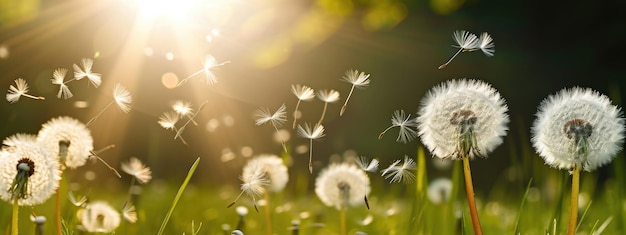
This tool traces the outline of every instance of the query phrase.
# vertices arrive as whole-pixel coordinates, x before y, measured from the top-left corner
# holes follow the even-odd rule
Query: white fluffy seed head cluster
[[[96,201],[88,204],[82,209],[78,212],[78,216],[85,231],[89,232],[110,233],[114,231],[119,226],[121,222],[121,218],[120,214],[107,203],[100,201]]]
[[[315,182],[315,192],[320,200],[327,206],[332,206],[338,209],[344,209],[349,206],[357,206],[364,203],[364,198],[370,191],[370,182],[366,173],[358,168],[353,164],[334,164],[321,171]]]
[[[43,124],[37,136],[37,140],[48,150],[52,156],[59,157],[60,149],[61,149],[60,144],[62,142],[69,144],[67,147],[67,154],[60,160],[63,165],[71,169],[79,167],[85,164],[93,149],[93,139],[90,130],[81,122],[73,118],[65,116],[60,117],[54,118]]]
[[[476,119],[472,127],[476,142],[476,146],[472,146],[484,157],[503,142],[503,137],[507,134],[509,118],[507,114],[508,109],[503,98],[492,86],[482,81],[461,79],[448,81],[432,88],[422,100],[417,119],[419,134],[424,145],[429,149],[431,153],[440,158],[448,158],[457,159],[461,157],[457,152],[459,137],[459,125],[450,123],[454,116],[460,112],[471,111]]]
[[[16,134],[9,137],[3,141],[4,147],[0,152],[0,198],[8,202],[12,202],[12,193],[9,191],[13,183],[18,172],[16,167],[19,161],[23,159],[29,159],[33,164],[33,174],[28,177],[27,187],[26,191],[27,197],[18,200],[19,206],[28,206],[41,204],[54,194],[59,185],[61,177],[61,173],[59,169],[59,163],[57,159],[49,155],[49,152],[39,143],[33,135],[21,134]]]
[[[564,89],[557,93],[546,98],[540,105],[531,130],[533,147],[544,160],[546,164],[556,168],[570,170],[574,167],[579,167],[586,171],[591,171],[612,161],[617,152],[621,150],[624,140],[624,118],[620,109],[612,104],[609,98],[589,88],[576,87],[569,89]],[[586,156],[579,156],[575,153],[577,146],[575,139],[568,135],[566,125],[574,120],[591,128],[590,134],[586,139],[587,143]]]
[[[287,168],[284,164],[282,159],[275,155],[271,154],[263,154],[258,156],[257,156],[250,160],[243,169],[242,178],[247,179],[254,178],[255,172],[259,170],[259,169],[264,172],[263,176],[268,178],[268,185],[265,185],[266,189],[271,192],[276,192],[280,191],[285,188],[289,178]]]

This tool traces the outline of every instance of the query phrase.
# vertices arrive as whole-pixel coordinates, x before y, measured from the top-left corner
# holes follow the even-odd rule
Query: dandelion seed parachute
[[[152,173],[150,168],[146,166],[138,159],[134,157],[133,157],[128,161],[130,162],[126,162],[122,163],[121,168],[124,172],[136,178],[139,183],[144,184],[149,182],[152,178]]]
[[[601,166],[609,163],[622,148],[624,141],[625,123],[622,111],[611,103],[609,98],[589,88],[574,87],[570,89],[564,89],[555,94],[548,97],[540,104],[531,130],[532,134],[531,140],[536,151],[544,160],[546,164],[555,168],[569,170],[576,166],[586,171],[592,171]]]
[[[281,191],[285,187],[287,183],[289,178],[287,168],[284,164],[282,159],[276,155],[270,154],[263,154],[255,157],[249,161],[243,169],[242,178],[245,179],[249,179],[253,178],[258,168],[262,168],[260,170],[264,172],[264,176],[268,178],[268,183],[265,188],[272,192],[276,192]]]

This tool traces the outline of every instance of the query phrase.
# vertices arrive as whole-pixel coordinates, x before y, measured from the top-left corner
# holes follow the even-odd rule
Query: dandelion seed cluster
[[[319,199],[327,206],[339,209],[344,209],[350,206],[357,206],[364,203],[363,196],[369,195],[370,189],[370,180],[366,173],[353,165],[349,164],[333,164],[321,171],[315,182],[315,192]]]
[[[608,97],[588,88],[575,87],[570,89],[564,89],[555,94],[548,97],[539,106],[535,121],[531,129],[533,146],[539,155],[544,159],[546,164],[556,168],[570,170],[574,167],[580,167],[586,171],[592,171],[601,166],[609,163],[622,148],[625,133],[623,113],[619,108],[613,105]]]
[[[90,130],[81,122],[73,118],[65,116],[54,118],[43,124],[37,136],[37,140],[49,151],[52,156],[59,157],[62,165],[71,169],[84,165],[91,152],[93,149],[93,139]]]
[[[255,173],[257,175],[259,170],[264,172],[264,177],[266,177],[268,181],[266,187],[269,191],[273,192],[277,192],[282,190],[286,185],[289,179],[287,167],[284,165],[283,160],[276,155],[270,154],[263,154],[255,157],[249,161],[243,169],[242,178],[247,179],[254,178]]]
[[[462,157],[459,147],[459,142],[462,134],[471,131],[474,151],[469,152],[469,157],[474,157],[478,154],[485,155],[492,151],[503,142],[503,137],[507,134],[509,118],[507,114],[508,109],[504,100],[496,90],[484,81],[462,79],[460,80],[451,80],[434,87],[430,90],[422,101],[417,120],[419,134],[424,145],[436,156],[440,158],[450,158],[457,159]]]
[[[19,187],[23,184],[25,188],[25,195],[18,199],[19,206],[28,206],[41,204],[54,194],[59,185],[61,177],[58,160],[49,153],[36,139],[34,135],[20,134],[16,134],[9,137],[3,141],[4,146],[0,152],[0,198],[8,202],[12,201],[14,194],[10,191],[13,187],[14,183]],[[14,182],[18,173],[17,165],[21,162],[25,162],[29,162],[30,173],[26,180],[27,182]]]

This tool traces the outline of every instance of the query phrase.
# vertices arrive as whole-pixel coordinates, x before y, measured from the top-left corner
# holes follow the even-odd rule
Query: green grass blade
[[[581,226],[582,222],[585,218],[588,212],[593,201],[590,201],[587,205],[576,227],[576,231],[578,231],[579,227]]]
[[[529,190],[532,184],[533,178],[531,178],[528,183],[524,194],[521,200],[520,204],[516,217],[514,234],[520,234],[519,227],[519,222],[521,218],[521,216],[526,200]]]
[[[171,207],[162,223],[157,235],[162,235],[166,225],[168,222],[182,194],[190,180],[198,165],[200,160],[198,157],[191,167],[184,181],[180,187],[175,197]]]

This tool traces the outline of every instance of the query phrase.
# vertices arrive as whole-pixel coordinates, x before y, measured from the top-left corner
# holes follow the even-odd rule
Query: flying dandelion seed
[[[261,168],[260,170],[264,172],[265,176],[267,179],[266,189],[271,192],[278,192],[284,189],[288,181],[289,177],[287,169],[282,159],[276,155],[270,154],[262,154],[257,156],[256,156],[249,161],[243,169],[242,178],[246,179],[253,178],[254,174],[257,174],[257,168]]]
[[[74,71],[74,80],[80,80],[86,77],[87,77],[91,84],[96,88],[100,86],[101,82],[101,74],[92,72],[93,60],[94,59],[87,58],[83,58],[81,61],[82,68],[76,64],[73,65]]]
[[[196,121],[191,118],[193,114],[193,110],[190,103],[181,100],[177,100],[172,103],[172,108],[176,113],[182,117],[186,117],[190,119],[194,125],[198,125]]]
[[[122,210],[122,217],[127,221],[130,223],[136,223],[138,219],[136,209],[134,205],[129,201],[128,201],[124,203]]]
[[[257,109],[254,115],[258,118],[254,121],[256,125],[263,125],[269,121],[276,131],[277,134],[280,135],[282,147],[284,152],[287,152],[287,150],[284,139],[280,133],[278,127],[282,126],[287,120],[286,117],[286,107],[283,103],[277,110],[275,113],[271,113],[269,109],[264,107]]]
[[[183,124],[176,132],[176,134],[174,138],[175,139],[179,138],[189,123],[191,123],[194,119],[204,107],[208,104],[208,99],[201,104],[196,112],[192,115],[191,116],[188,121]]]
[[[318,122],[316,124],[321,125],[325,115],[327,109],[328,103],[333,103],[339,100],[340,98],[340,93],[337,91],[330,89],[332,90],[319,90],[317,94],[317,96],[320,100],[324,102],[324,106],[322,114]]]
[[[480,37],[479,40],[480,44],[479,47],[482,52],[487,56],[489,57],[494,56],[495,52],[495,46],[493,42],[493,38],[488,34],[489,33],[483,32]]]
[[[53,71],[53,79],[51,79],[52,84],[57,85],[59,85],[59,90],[57,94],[58,99],[59,98],[68,99],[72,97],[73,95],[69,88],[64,81],[66,75],[68,71],[66,68],[59,68]]]
[[[169,111],[164,113],[159,117],[158,124],[167,130],[173,130],[174,132],[178,132],[178,128],[176,127],[176,123],[178,122],[180,117],[179,116],[175,111]],[[184,145],[188,146],[187,142],[186,142],[182,136],[179,136],[179,137]]]
[[[145,165],[138,159],[134,157],[131,157],[129,161],[129,162],[122,163],[121,168],[124,172],[132,176],[141,184],[145,184],[149,182],[152,178],[152,173],[150,168]]]
[[[400,160],[394,162],[387,168],[383,170],[381,175],[387,179],[391,179],[390,183],[398,182],[402,182],[407,184],[411,183],[415,180],[416,176],[412,171],[416,171],[416,164],[414,160],[405,155],[403,164],[399,166]]]
[[[392,125],[379,134],[379,139],[383,139],[382,138],[386,132],[394,127],[398,127],[400,128],[398,136],[396,140],[398,142],[407,143],[415,139],[418,135],[417,130],[413,129],[417,126],[417,118],[411,119],[411,116],[406,114],[404,110],[396,110],[392,116],[391,123],[392,121]]]
[[[445,63],[439,66],[438,69],[442,69],[446,67],[458,54],[464,51],[472,51],[478,49],[480,41],[476,35],[465,30],[458,30],[453,33],[453,38],[457,45],[452,47],[459,47],[459,50]]]
[[[181,80],[177,85],[177,87],[179,87],[185,83],[190,79],[203,73],[204,73],[204,80],[206,84],[211,85],[217,83],[217,78],[213,72],[212,69],[230,63],[230,61],[226,61],[218,64],[216,58],[211,55],[207,55],[203,63],[204,67],[200,70],[190,75],[184,79]]]
[[[119,83],[114,86],[114,89],[113,94],[114,100],[112,101],[94,117],[88,122],[87,122],[86,126],[90,126],[90,124],[94,122],[98,117],[114,103],[116,103],[118,107],[122,112],[127,113],[131,110],[130,102],[131,103],[132,101],[132,97],[126,88],[121,85]]]
[[[292,92],[298,99],[294,112],[293,117],[294,115],[294,120],[292,126],[293,129],[295,129],[298,116],[298,114],[297,116],[299,106],[302,100],[303,101],[310,101],[315,97],[315,93],[313,89],[307,86],[298,84],[296,84],[291,86],[291,90]]]
[[[355,87],[362,88],[368,86],[370,82],[369,78],[370,74],[365,74],[364,72],[360,72],[360,74],[358,70],[348,70],[341,80],[352,84],[351,90],[350,91],[343,106],[342,107],[340,112],[340,116],[342,116],[345,111],[348,102],[353,92]]]
[[[24,79],[20,78],[19,78],[15,80],[14,79],[15,85],[10,85],[8,91],[7,95],[6,93],[6,98],[10,103],[14,103],[18,101],[21,96],[22,96],[37,100],[45,100],[45,97],[38,96],[34,96],[26,93],[30,90],[29,89],[28,85]]]
[[[313,139],[318,139],[324,136],[324,126],[322,125],[315,125],[313,128],[309,123],[305,123],[304,129],[301,125],[298,125],[297,130],[298,135],[304,138],[308,138],[310,140],[309,149],[310,158],[309,159],[309,170],[312,175],[313,168],[312,161],[312,143]]]
[[[362,156],[355,158],[355,162],[360,169],[366,172],[376,172],[379,166],[379,162],[377,159],[373,159],[369,162],[366,157]],[[370,209],[369,202],[367,196],[368,195],[364,195],[364,201],[368,210]]]
[[[255,162],[255,164],[247,166],[249,173],[241,176],[240,178],[243,182],[241,185],[241,193],[237,196],[235,200],[226,207],[229,208],[235,204],[239,200],[241,196],[245,193],[253,200],[253,204],[256,211],[259,212],[256,198],[261,196],[265,191],[266,186],[270,183],[265,171],[263,167],[259,162]]]

